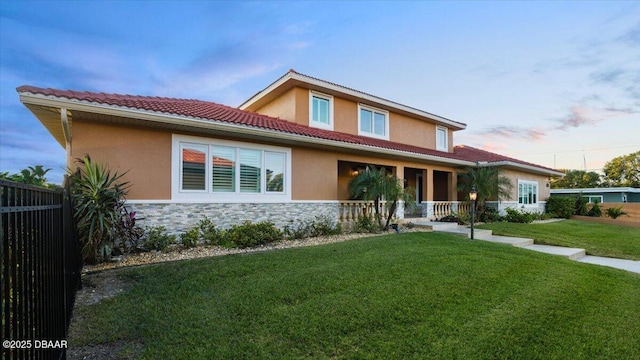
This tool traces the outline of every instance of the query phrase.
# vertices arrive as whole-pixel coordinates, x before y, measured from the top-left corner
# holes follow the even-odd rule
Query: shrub
[[[559,217],[566,218],[570,218],[575,212],[575,200],[569,197],[551,197],[547,200],[545,212],[547,213],[554,214]]]
[[[586,215],[592,217],[601,217],[602,215],[602,210],[599,204],[600,203],[596,201],[591,207],[588,211]]]
[[[260,222],[254,224],[246,220],[242,225],[234,225],[224,233],[224,240],[229,246],[236,247],[245,248],[274,242],[283,238],[283,233],[270,222]]]
[[[450,214],[443,217],[438,220],[440,222],[444,222],[459,223],[460,220],[458,216],[454,214]]]
[[[162,251],[166,249],[171,244],[175,243],[176,239],[176,235],[171,235],[166,232],[166,228],[162,226],[156,226],[152,227],[147,227],[145,237],[143,242],[143,246],[147,251],[154,250],[158,250]]]
[[[506,214],[503,218],[504,221],[516,223],[530,223],[536,218],[536,214],[515,210],[517,209],[506,208]]]
[[[588,210],[587,206],[588,202],[588,200],[581,195],[583,194],[577,194],[574,200],[575,201],[574,206],[575,210],[574,213],[576,215],[584,216],[587,214]]]
[[[198,223],[199,234],[204,243],[212,245],[224,246],[224,231],[218,229],[212,221],[209,218],[205,217]]]
[[[484,210],[480,213],[478,217],[478,221],[487,223],[488,222],[496,222],[501,220],[501,218],[497,209],[493,208],[484,208]]]
[[[293,225],[293,223],[284,227],[284,235],[290,239],[301,239],[310,237],[334,235],[338,235],[342,233],[342,229],[340,224],[328,215],[316,216],[314,221],[300,221]]]
[[[612,208],[607,208],[606,211],[606,215],[611,218],[613,219],[617,219],[619,217],[623,215],[627,215],[628,217],[628,213],[622,211],[622,206],[618,206],[620,207]]]
[[[380,226],[372,217],[364,215],[366,216],[361,216],[355,224],[354,229],[353,227],[353,232],[360,233],[376,233],[380,231]]]
[[[322,216],[316,216],[314,221],[311,224],[311,236],[321,236],[338,235],[342,233],[342,229],[340,224],[331,217],[327,215]]]
[[[312,232],[312,227],[310,221],[300,221],[293,225],[293,220],[291,225],[285,225],[283,232],[285,237],[292,239],[302,239],[310,237]]]
[[[197,227],[196,227],[192,229],[185,233],[181,234],[181,241],[183,246],[187,248],[191,248],[196,246],[199,240],[200,234],[199,228]]]

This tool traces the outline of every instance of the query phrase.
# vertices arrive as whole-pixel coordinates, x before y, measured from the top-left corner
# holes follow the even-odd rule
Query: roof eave
[[[371,102],[371,103],[380,105],[425,118],[427,118],[435,122],[446,126],[454,131],[466,129],[466,124],[455,121],[408,106],[404,105],[355,90],[331,83],[318,79],[312,78],[302,74],[290,71],[256,94],[237,107],[242,110],[246,109],[280,87],[284,85],[289,81],[294,80],[314,86],[327,89]]]
[[[125,107],[121,107],[96,103],[88,103],[84,101],[30,93],[26,92],[20,92],[20,101],[25,104],[30,104],[61,108],[69,110],[83,111],[115,116],[138,119],[167,124],[195,127],[203,129],[226,131],[233,130],[234,133],[257,136],[273,139],[292,141],[309,144],[320,145],[339,149],[356,150],[361,151],[365,149],[371,152],[388,156],[395,156],[412,159],[456,166],[473,166],[474,162],[392,149],[319,138],[267,129],[235,124],[222,121],[206,120],[158,112],[153,112]]]
[[[482,167],[487,166],[501,166],[519,169],[526,170],[529,172],[535,173],[548,176],[564,176],[564,173],[557,171],[520,163],[515,162],[511,161],[498,161],[494,162],[481,162],[477,165]]]

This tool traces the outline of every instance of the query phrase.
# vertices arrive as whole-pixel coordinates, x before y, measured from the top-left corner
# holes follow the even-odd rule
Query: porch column
[[[425,195],[423,195],[423,201],[433,201],[434,196],[433,179],[433,169],[429,169],[424,170],[423,173],[423,189],[425,189]]]
[[[432,220],[434,219],[434,203],[433,198],[434,198],[433,175],[433,169],[427,169],[423,170],[423,188],[425,193],[422,200],[424,203],[422,207],[422,217]]]
[[[448,174],[449,192],[449,197],[448,197],[450,201],[457,201],[457,193],[458,195],[457,188],[457,171],[454,170]]]

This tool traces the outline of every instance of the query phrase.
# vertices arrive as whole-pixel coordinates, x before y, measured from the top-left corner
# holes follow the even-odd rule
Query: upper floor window
[[[442,151],[448,151],[448,132],[446,128],[440,127],[436,127],[436,149]]]
[[[322,94],[312,91],[310,91],[310,110],[309,125],[315,127],[331,130],[333,130],[333,97],[328,95]]]
[[[538,200],[538,182],[533,181],[518,180],[518,205],[533,205],[537,204]]]
[[[388,112],[370,107],[359,104],[359,114],[358,118],[359,128],[359,135],[362,135],[389,140],[389,129]]]

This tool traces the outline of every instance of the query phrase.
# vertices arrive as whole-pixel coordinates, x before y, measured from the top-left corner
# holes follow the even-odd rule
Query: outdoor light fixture
[[[471,201],[471,229],[470,236],[473,241],[474,238],[474,229],[475,211],[475,207],[477,196],[477,190],[476,192],[475,186],[473,186],[469,194],[469,198]]]

